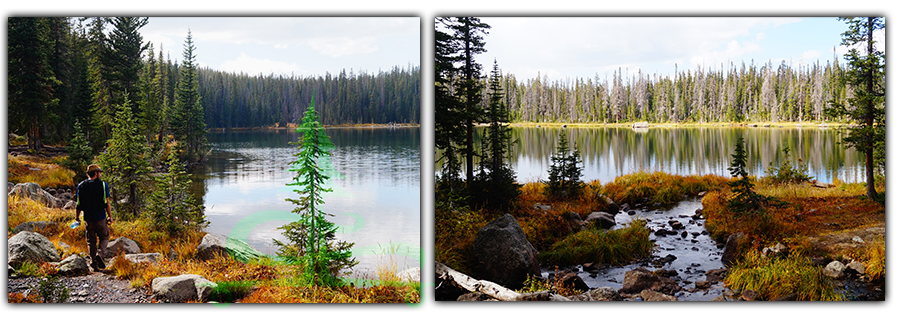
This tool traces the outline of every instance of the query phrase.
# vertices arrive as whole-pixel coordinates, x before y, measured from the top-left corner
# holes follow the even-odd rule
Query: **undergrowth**
[[[564,266],[589,262],[616,265],[624,264],[636,259],[648,257],[654,244],[648,240],[649,232],[645,221],[637,219],[624,228],[616,230],[588,229],[575,233],[556,243],[548,250],[542,251],[539,255],[539,260],[546,265]]]
[[[774,300],[792,294],[797,294],[796,301],[840,301],[845,298],[835,289],[831,280],[821,272],[821,267],[815,266],[807,259],[795,254],[785,258],[764,258],[759,251],[751,250],[746,252],[742,259],[730,268],[728,275],[725,280],[726,285],[733,289],[753,290],[759,292],[761,297],[767,300]]]

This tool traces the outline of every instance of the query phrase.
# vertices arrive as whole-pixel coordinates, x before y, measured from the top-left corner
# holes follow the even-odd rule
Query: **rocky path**
[[[69,289],[69,296],[68,303],[151,303],[156,302],[148,289],[132,288],[130,282],[116,279],[112,276],[101,273],[92,273],[85,276],[61,277],[57,279]],[[30,294],[35,292],[38,285],[42,278],[32,277],[8,279],[7,291],[9,294],[16,293]]]

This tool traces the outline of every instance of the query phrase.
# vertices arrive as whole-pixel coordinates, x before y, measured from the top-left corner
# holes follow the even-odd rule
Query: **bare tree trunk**
[[[479,292],[501,301],[572,301],[550,291],[546,291],[531,293],[519,293],[489,281],[474,279],[464,274],[454,270],[439,262],[435,262],[435,274],[438,275],[438,282],[445,281],[451,281],[472,292]]]

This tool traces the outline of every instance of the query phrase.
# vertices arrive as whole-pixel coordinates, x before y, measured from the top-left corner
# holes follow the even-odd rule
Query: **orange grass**
[[[45,159],[41,159],[29,157],[15,156],[8,155],[8,181],[15,184],[32,182],[38,184],[43,188],[51,187],[56,188],[61,186],[72,187],[74,186],[73,180],[75,172],[53,163]]]
[[[265,285],[258,288],[239,302],[245,303],[416,303],[420,302],[420,296],[418,288],[410,286],[400,287],[387,286],[359,287],[322,287],[318,286],[302,287]]]

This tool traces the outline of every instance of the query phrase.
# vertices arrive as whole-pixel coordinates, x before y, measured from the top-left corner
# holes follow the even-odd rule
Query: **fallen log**
[[[475,279],[467,275],[454,270],[439,262],[435,262],[435,273],[440,287],[442,282],[454,283],[468,291],[482,293],[501,301],[571,301],[571,300],[550,291],[546,291],[531,293],[520,293],[509,289],[489,281]]]

